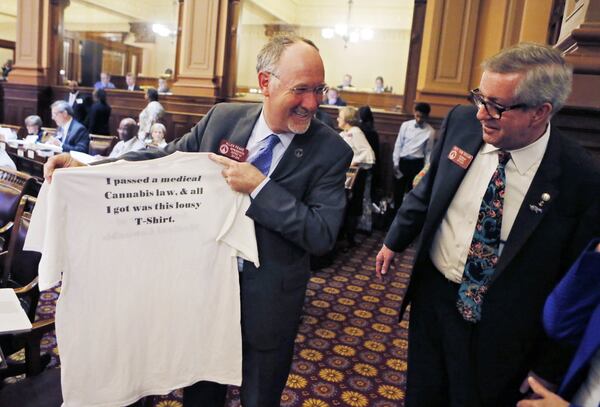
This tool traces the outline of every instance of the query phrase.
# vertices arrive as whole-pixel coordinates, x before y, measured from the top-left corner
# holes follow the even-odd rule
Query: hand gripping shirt
[[[129,162],[121,161],[88,167],[56,170],[51,184],[44,184],[35,208],[25,247],[43,253],[39,268],[40,288],[47,289],[62,280],[62,286],[56,309],[56,333],[61,362],[61,375],[64,406],[119,406],[131,404],[145,395],[162,394],[204,380],[240,385],[242,374],[241,319],[237,256],[258,264],[258,255],[253,221],[244,215],[250,203],[249,196],[231,191],[221,175],[222,168],[208,158],[208,153],[177,153],[150,161]]]

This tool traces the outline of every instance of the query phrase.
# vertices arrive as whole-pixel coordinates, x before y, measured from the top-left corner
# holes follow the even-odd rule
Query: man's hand
[[[52,136],[50,136],[46,141],[46,143],[51,144],[57,146],[61,146],[62,142],[61,144],[60,140],[59,140]]]
[[[391,264],[396,253],[388,248],[384,245],[383,245],[376,257],[376,273],[377,277],[381,280],[388,271]]]
[[[71,154],[63,153],[49,158],[47,162],[44,165],[44,177],[46,181],[51,182],[53,173],[55,169],[73,167],[77,167],[86,166],[86,165],[72,158]]]
[[[266,178],[256,167],[249,163],[245,162],[238,162],[223,156],[220,156],[212,153],[208,155],[211,160],[223,166],[222,174],[231,189],[235,191],[249,194]]]
[[[535,399],[522,400],[517,403],[517,407],[568,407],[570,404],[556,394],[547,389],[541,384],[532,377],[528,377],[527,381],[529,385],[536,395],[541,398]]]

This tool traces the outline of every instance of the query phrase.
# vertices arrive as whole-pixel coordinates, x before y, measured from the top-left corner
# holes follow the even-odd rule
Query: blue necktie
[[[484,296],[488,289],[495,271],[499,256],[500,235],[502,223],[503,204],[506,180],[505,173],[505,166],[510,159],[510,152],[499,151],[498,155],[499,163],[491,178],[482,200],[475,230],[469,250],[460,288],[458,293],[457,308],[466,321],[476,323],[481,319],[481,308]]]
[[[275,134],[271,134],[266,138],[262,141],[262,145],[255,155],[249,159],[249,162],[259,169],[264,176],[268,175],[272,163],[273,155],[273,149],[280,141],[279,137]]]

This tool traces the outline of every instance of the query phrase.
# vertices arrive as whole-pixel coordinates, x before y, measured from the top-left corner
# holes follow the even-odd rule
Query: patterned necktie
[[[255,155],[249,159],[249,162],[259,169],[265,176],[268,174],[272,163],[273,153],[274,148],[280,141],[279,136],[272,134],[263,140],[262,145]]]
[[[489,182],[481,203],[475,230],[469,250],[464,272],[458,294],[457,306],[460,313],[466,321],[474,323],[481,319],[481,307],[484,296],[488,289],[499,258],[499,247],[502,222],[503,204],[506,180],[505,173],[505,167],[510,159],[510,153],[499,150],[498,155],[499,163]]]

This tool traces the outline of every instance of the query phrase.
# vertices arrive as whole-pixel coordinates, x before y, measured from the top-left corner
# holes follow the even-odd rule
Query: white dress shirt
[[[108,158],[115,158],[121,156],[121,155],[131,151],[136,151],[141,150],[146,148],[146,144],[137,137],[135,136],[130,139],[131,140],[126,141],[120,140],[113,148]]]
[[[61,145],[65,142],[68,134],[68,131],[73,120],[71,117],[68,122],[62,126],[60,126],[60,132],[57,132],[56,137],[61,143]]]
[[[422,127],[417,125],[414,119],[402,123],[395,144],[393,154],[393,165],[398,167],[400,158],[418,159],[423,158],[428,158],[430,147],[435,131],[432,126],[427,123],[423,123]]]
[[[358,165],[362,168],[367,169],[371,168],[375,161],[375,155],[370,145],[361,129],[353,125],[349,130],[340,132],[340,135],[344,140],[353,150],[353,157],[351,165]]]
[[[447,279],[456,283],[460,283],[462,278],[469,250],[477,221],[482,199],[491,178],[498,165],[498,153],[499,149],[485,142],[476,155],[460,185],[434,237],[430,251],[430,256],[433,264]],[[543,136],[531,144],[520,149],[510,151],[511,158],[505,167],[506,181],[501,232],[500,255],[509,235],[524,198],[538,169],[546,149],[550,133],[549,124]],[[444,156],[440,159],[449,159]]]
[[[274,133],[269,127],[264,117],[264,111],[263,109],[253,129],[247,144],[248,156],[247,161],[251,161],[254,156],[262,146],[266,138],[272,134],[276,134],[280,138],[280,143],[277,143],[273,149],[271,165],[266,179],[254,189],[250,195],[254,199],[270,179],[269,176],[273,173],[288,147],[291,143],[295,135],[294,133]]]

